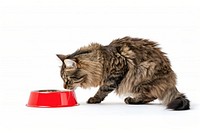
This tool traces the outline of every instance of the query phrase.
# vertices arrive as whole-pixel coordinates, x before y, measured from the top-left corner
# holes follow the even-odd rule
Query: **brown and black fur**
[[[164,105],[166,105],[168,109],[179,110],[188,110],[190,107],[190,103],[188,99],[186,99],[185,95],[179,92],[176,87],[176,76],[174,72],[171,68],[170,62],[166,55],[160,49],[155,42],[144,39],[135,38],[127,37],[122,38],[114,40],[107,46],[103,46],[97,43],[93,43],[87,47],[83,47],[78,50],[72,54],[68,55],[57,55],[63,62],[61,70],[61,76],[64,82],[64,88],[69,89],[79,87],[85,88],[96,87],[100,86],[96,94],[87,101],[87,102],[91,104],[96,103],[100,103],[110,92],[114,91],[118,94],[127,96],[124,101],[128,104],[144,104],[152,101],[158,99],[162,101]],[[73,61],[73,65],[69,66],[64,63],[66,59],[69,61]]]

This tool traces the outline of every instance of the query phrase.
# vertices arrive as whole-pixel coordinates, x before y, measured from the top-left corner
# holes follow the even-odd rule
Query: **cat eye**
[[[75,77],[70,77],[70,78],[75,80],[79,80],[81,78]]]
[[[82,81],[85,76],[80,76],[82,77],[71,77],[69,78],[73,79],[74,83],[77,83]]]

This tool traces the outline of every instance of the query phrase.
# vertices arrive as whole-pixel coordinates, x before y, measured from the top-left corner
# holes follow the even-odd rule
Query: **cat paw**
[[[128,97],[124,99],[124,102],[127,104],[143,104],[147,103],[147,102],[133,98],[129,97]]]
[[[101,102],[101,99],[99,98],[94,97],[90,97],[87,102],[89,104],[96,104]]]
[[[124,99],[124,102],[127,104],[133,104],[133,98],[129,97],[128,97]]]

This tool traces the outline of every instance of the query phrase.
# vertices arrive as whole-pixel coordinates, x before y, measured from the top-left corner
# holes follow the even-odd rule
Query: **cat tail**
[[[164,96],[165,100],[166,100],[165,103],[167,103],[167,109],[178,110],[176,111],[185,110],[189,110],[190,108],[190,102],[186,97],[185,95],[179,92],[178,91],[175,87],[172,91],[171,88],[168,92],[168,94]]]
[[[184,94],[179,94],[181,95],[177,97],[170,102],[167,106],[168,109],[179,110],[189,110],[190,108],[190,102],[186,97]]]

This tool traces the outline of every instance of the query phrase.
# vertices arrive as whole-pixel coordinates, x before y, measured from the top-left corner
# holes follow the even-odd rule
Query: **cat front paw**
[[[101,99],[96,97],[90,97],[87,102],[89,104],[96,104],[101,102]]]

